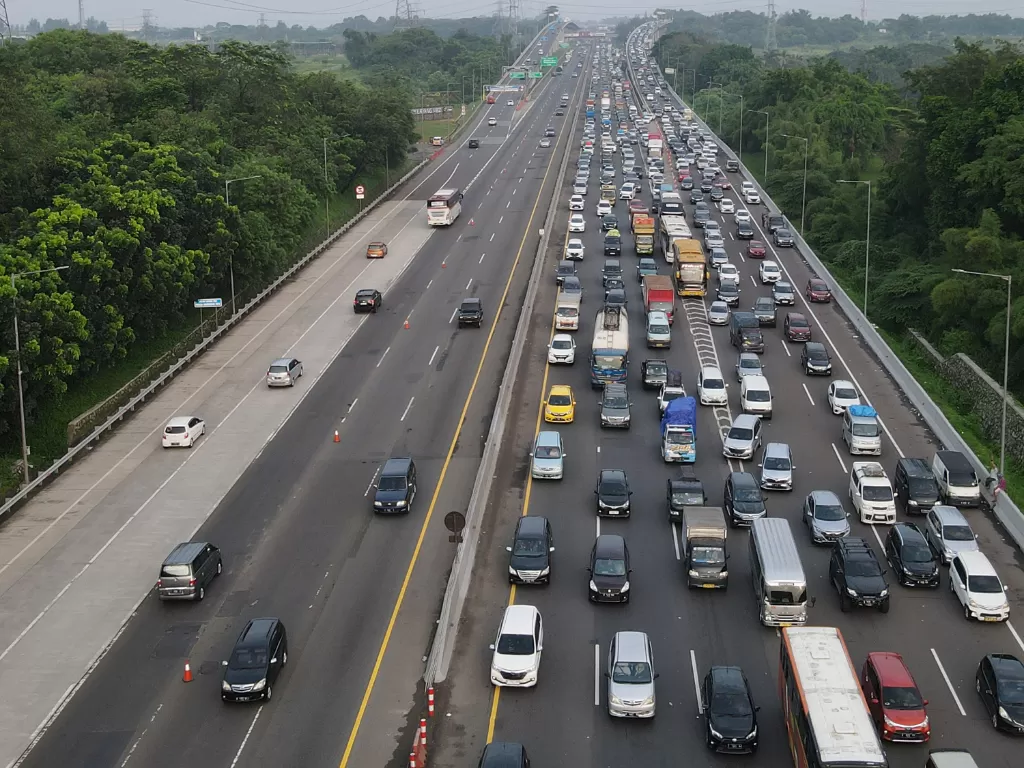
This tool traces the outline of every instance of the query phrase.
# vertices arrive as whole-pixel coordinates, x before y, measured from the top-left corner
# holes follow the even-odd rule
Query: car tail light
[[[162,587],[162,579],[158,579],[156,583],[156,586],[158,589]]]
[[[194,578],[190,578],[189,582],[189,586],[193,588],[196,584],[196,579]]]
[[[358,300],[354,300],[353,303],[354,306],[358,306]]]

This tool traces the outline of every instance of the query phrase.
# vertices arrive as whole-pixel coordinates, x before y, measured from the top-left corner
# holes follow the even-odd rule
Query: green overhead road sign
[[[566,49],[570,47],[569,43],[565,42],[560,42],[559,44],[561,48]]]
[[[538,71],[532,71],[528,74],[530,78],[538,79],[543,77],[543,73]]]
[[[519,71],[514,71],[509,74],[510,79],[526,79],[526,73]]]
[[[541,60],[541,66],[547,67],[556,66],[558,63],[558,56],[553,56],[551,57],[543,57]]]

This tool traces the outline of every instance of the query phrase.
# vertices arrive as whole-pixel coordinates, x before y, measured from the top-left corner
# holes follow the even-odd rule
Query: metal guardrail
[[[959,451],[971,461],[979,477],[987,477],[989,469],[974,452],[923,387],[914,377],[838,282],[796,229],[790,226],[799,252],[813,272],[827,281],[831,287],[834,300],[865,343],[882,365],[945,449]],[[1007,494],[1001,494],[992,508],[998,520],[1020,549],[1024,550],[1024,514]],[[763,202],[772,209],[781,211],[751,173],[740,162],[741,172],[756,188]],[[738,157],[729,145],[718,137],[694,110],[694,119],[717,139],[718,146],[725,149],[727,157],[739,161]],[[685,102],[666,81],[666,87],[680,105],[687,106]]]
[[[388,199],[394,192],[431,161],[423,160],[400,179],[385,190],[367,206],[281,275],[211,333],[107,419],[92,430],[89,434],[0,507],[0,524],[12,515],[21,504],[65,469],[84,451],[90,450],[92,445],[130,415],[152,395],[182,371],[284,284],[359,223],[381,203]]]

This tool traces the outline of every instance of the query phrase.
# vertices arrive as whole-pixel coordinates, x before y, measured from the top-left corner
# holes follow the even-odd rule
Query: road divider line
[[[449,320],[449,324],[450,324],[454,321],[455,317],[458,312],[458,307],[456,307],[453,311],[453,312]]]
[[[600,644],[595,642],[594,647],[594,705],[599,707],[601,702],[601,672],[600,649]]]
[[[415,400],[415,396],[412,396],[406,408],[401,417],[400,422],[404,422]]]
[[[378,368],[380,367],[389,351],[390,351],[390,345],[384,352],[381,356],[378,362],[375,367]]]
[[[836,457],[844,473],[849,472],[834,442],[830,444]]]
[[[431,356],[429,361],[428,362],[428,367],[432,365],[433,365],[434,360],[439,350],[439,345],[437,345]]]
[[[703,706],[700,687],[700,681],[695,652],[692,648],[689,652],[691,664],[691,668],[694,686],[698,715],[703,715]]]
[[[792,354],[789,348],[788,341],[784,338],[779,340],[780,341],[785,352],[787,356],[792,357]]]
[[[1024,651],[1024,642],[1021,637],[1008,619],[1005,624],[1011,633],[1020,648]]]
[[[675,523],[670,521],[670,530],[674,547],[675,557],[677,561],[681,561],[681,557],[680,544],[679,540],[682,535],[681,530],[677,532]]]
[[[379,465],[374,471],[372,476],[364,493],[364,498],[367,497],[370,491],[374,486],[377,476],[380,469]]]
[[[930,651],[937,666],[948,688],[961,715],[966,717],[966,712],[944,667],[935,649],[931,647]]]
[[[466,287],[465,288],[466,291],[469,291],[472,284],[473,280],[474,279],[470,278],[467,283]]]
[[[250,737],[261,714],[264,707],[265,706],[261,704],[257,710],[241,743],[231,763],[230,768],[236,768],[246,744]]]
[[[802,387],[811,405],[814,406],[815,402],[806,384],[807,383],[802,383]]]
[[[358,402],[360,398],[356,397],[348,407],[346,414],[351,414],[352,411]]]

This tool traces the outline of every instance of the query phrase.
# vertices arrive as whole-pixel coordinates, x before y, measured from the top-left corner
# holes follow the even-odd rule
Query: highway
[[[78,691],[19,764],[39,767],[158,766],[381,766],[408,755],[407,714],[416,706],[418,681],[453,552],[441,520],[448,510],[466,508],[516,318],[507,308],[520,305],[554,180],[552,150],[537,146],[548,125],[558,130],[555,148],[567,139],[567,118],[552,117],[563,90],[572,91],[574,110],[584,81],[546,78],[530,100],[508,106],[503,98],[485,111],[479,131],[464,136],[447,179],[440,173],[426,186],[411,182],[412,200],[423,201],[440,186],[466,190],[462,214],[452,227],[427,234],[425,211],[412,224],[425,235],[416,257],[386,293],[382,312],[367,319],[193,538],[218,544],[226,565],[201,604],[165,604],[147,598]],[[226,706],[220,700],[221,665],[247,618],[280,616],[289,632],[288,664],[268,704]],[[381,465],[389,456],[413,456],[419,468],[419,494],[408,517],[374,517],[371,490]],[[457,329],[453,315],[462,298],[481,297],[486,317],[482,329]],[[188,658],[197,679],[182,684],[182,664]],[[339,443],[331,443],[326,425],[339,424]],[[464,147],[469,136],[482,139],[479,150]]]
[[[705,749],[697,691],[704,674],[714,664],[742,665],[759,706],[760,751],[749,765],[791,766],[777,691],[779,633],[759,625],[746,556],[747,531],[730,530],[730,585],[727,591],[687,590],[680,558],[679,528],[668,523],[664,483],[679,470],[662,462],[659,452],[659,415],[654,393],[640,388],[640,363],[647,357],[668,359],[694,395],[698,365],[720,365],[730,385],[728,409],[699,408],[696,470],[713,505],[721,505],[724,479],[731,470],[757,471],[752,463],[727,462],[721,455],[719,428],[739,412],[734,351],[725,328],[709,327],[701,300],[678,303],[671,351],[645,350],[642,303],[628,228],[623,230],[623,263],[629,301],[632,428],[626,432],[600,429],[596,393],[589,386],[588,358],[595,314],[601,303],[602,238],[595,213],[599,187],[592,178],[587,199],[586,259],[578,266],[585,294],[574,367],[546,365],[556,288],[553,277],[541,289],[514,401],[515,428],[500,463],[492,502],[446,690],[438,768],[468,765],[490,740],[523,742],[535,765],[644,766],[714,766],[728,763]],[[974,672],[983,654],[1000,651],[1024,657],[1024,643],[1012,623],[1024,626],[1020,556],[989,517],[978,511],[967,512],[981,545],[1010,589],[1011,623],[995,625],[967,623],[944,578],[940,590],[914,591],[898,586],[889,573],[892,607],[887,615],[863,609],[841,614],[836,593],[827,582],[828,550],[812,546],[800,521],[800,506],[811,489],[831,489],[846,501],[851,458],[841,440],[839,419],[826,407],[827,378],[806,378],[799,368],[799,348],[782,338],[782,307],[778,329],[766,329],[765,371],[774,393],[774,418],[765,424],[765,439],[791,445],[796,469],[794,491],[768,495],[769,515],[790,519],[815,602],[810,623],[840,627],[858,670],[869,650],[897,651],[904,657],[929,703],[933,737],[930,745],[885,745],[892,768],[922,766],[928,747],[965,747],[987,768],[1019,766],[1019,742],[992,730],[974,688]],[[900,456],[932,457],[937,446],[886,375],[860,344],[834,305],[807,305],[799,294],[794,310],[804,313],[833,355],[834,378],[850,379],[880,414],[885,432],[881,463],[891,475]],[[651,722],[616,722],[607,715],[603,674],[609,641],[617,630],[645,630],[654,646],[659,712]],[[510,602],[537,605],[545,621],[545,642],[537,688],[493,690],[488,681],[489,650],[504,607]],[[532,482],[527,457],[541,423],[539,405],[551,384],[571,384],[578,401],[575,424],[560,426],[567,456],[565,480]],[[556,546],[550,586],[508,589],[506,551],[518,515],[546,515],[552,522]],[[593,605],[588,602],[586,563],[598,532],[624,534],[632,556],[631,601],[628,605]],[[599,469],[626,469],[633,493],[630,520],[597,520],[592,493]],[[744,259],[745,245],[734,239],[732,217],[713,212],[726,234],[727,252],[742,274],[741,308],[771,291],[757,282],[758,262]],[[758,238],[769,244],[768,257],[778,262],[799,293],[811,275],[796,250],[775,251],[759,227],[762,207],[751,207]],[[869,540],[881,558],[885,529],[862,525],[853,515],[853,534]],[[571,178],[560,180],[562,200],[569,200]],[[659,248],[655,256],[664,275],[669,272]],[[634,99],[649,90],[633,85]],[[563,204],[562,238],[569,212]],[[619,201],[615,212],[625,217],[625,205]],[[728,175],[738,189],[742,175]],[[736,190],[726,194],[742,206]]]

